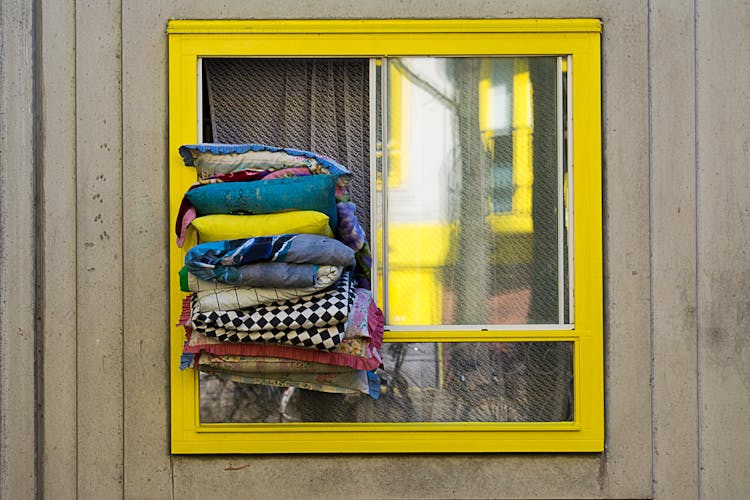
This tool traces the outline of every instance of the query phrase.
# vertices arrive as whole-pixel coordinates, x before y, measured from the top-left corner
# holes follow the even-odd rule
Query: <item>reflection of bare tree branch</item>
[[[429,82],[417,74],[399,59],[393,59],[389,62],[396,67],[407,77],[407,79],[445,105],[455,111],[457,107],[455,101],[436,88]]]

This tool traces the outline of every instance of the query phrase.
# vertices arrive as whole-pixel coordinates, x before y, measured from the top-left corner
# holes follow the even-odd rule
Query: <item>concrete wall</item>
[[[0,10],[0,498],[224,498],[409,497],[740,498],[749,490],[750,438],[750,339],[748,240],[750,232],[750,67],[745,63],[750,49],[750,6],[747,2],[666,0],[524,0],[300,1],[210,2],[165,0],[37,1],[2,0]],[[290,18],[370,17],[597,17],[603,20],[606,374],[606,453],[565,455],[169,456],[167,217],[167,20],[173,18]]]

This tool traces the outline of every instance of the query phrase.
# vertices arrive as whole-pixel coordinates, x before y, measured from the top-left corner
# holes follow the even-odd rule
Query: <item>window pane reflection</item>
[[[563,138],[565,77],[557,58],[388,58],[387,76],[387,145],[385,181],[384,250],[379,269],[387,320],[389,325],[490,325],[566,323],[567,277],[563,185],[566,172]]]
[[[385,371],[381,371],[381,397],[376,401],[366,396],[329,394],[291,388],[287,389],[235,383],[201,373],[201,422],[531,422],[573,421],[573,342],[525,342],[497,343],[389,343],[383,349]]]

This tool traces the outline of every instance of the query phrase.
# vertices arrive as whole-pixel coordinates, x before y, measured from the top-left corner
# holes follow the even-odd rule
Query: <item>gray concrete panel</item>
[[[603,17],[603,127],[604,153],[603,164],[604,199],[605,373],[606,457],[602,462],[605,491],[618,497],[641,498],[649,496],[651,491],[649,376],[650,372],[649,304],[648,187],[648,111],[647,2],[612,2]]]
[[[750,342],[750,299],[747,294],[750,287],[750,168],[750,67],[747,63],[750,50],[750,5],[746,2],[710,2],[698,1],[697,21],[698,151],[698,284],[700,399],[700,493],[706,498],[744,498],[750,490],[750,477],[747,473],[747,465],[750,461]]]
[[[41,203],[43,272],[41,284],[44,304],[43,315],[43,398],[43,434],[41,492],[43,496],[59,498],[75,498],[77,489],[76,372],[76,249],[76,179],[75,48],[75,15],[73,2],[45,1],[40,4],[44,29],[41,52],[43,71],[41,83],[43,115],[41,134],[42,180],[42,199]]]
[[[698,482],[696,273],[695,113],[693,1],[653,1],[650,20],[651,102],[651,176],[652,298],[653,385],[654,493],[656,498],[698,498]]]
[[[121,498],[123,484],[123,448],[122,409],[123,404],[122,363],[123,342],[122,337],[122,202],[121,89],[121,41],[120,2],[113,0],[104,2],[79,1],[76,5],[76,66],[77,226],[77,298],[78,440],[78,495],[83,498]]]
[[[34,208],[35,178],[34,136],[35,132],[33,72],[34,68],[33,12],[31,3],[20,0],[4,0],[0,5],[0,215],[0,342],[0,498],[33,498],[35,490],[35,282],[35,212]]]
[[[289,19],[406,18],[426,19],[455,18],[510,18],[559,17],[600,18],[613,11],[639,10],[644,4],[643,0],[630,1],[622,8],[610,0],[568,0],[553,2],[542,0],[491,2],[480,0],[458,0],[454,1],[414,0],[404,1],[394,0],[372,1],[350,0],[281,0],[274,2],[244,2],[227,0],[209,3],[193,0],[181,2],[166,0],[160,0],[170,19]]]
[[[124,298],[124,382],[126,387],[124,409],[124,453],[125,481],[124,490],[126,498],[172,498],[169,421],[169,365],[168,338],[169,332],[168,243],[173,234],[168,215],[168,161],[166,148],[168,115],[166,93],[167,79],[165,21],[166,17],[153,2],[147,0],[123,4],[123,196],[124,268],[139,270],[123,274]]]
[[[174,457],[175,498],[200,499],[209,495],[217,500],[236,498],[239,492],[245,498],[282,498],[337,499],[374,498],[384,499],[407,498],[595,498],[608,495],[601,488],[600,476],[597,472],[599,458],[591,455],[521,455],[476,454],[472,455],[383,455],[361,456],[356,455],[286,456]]]

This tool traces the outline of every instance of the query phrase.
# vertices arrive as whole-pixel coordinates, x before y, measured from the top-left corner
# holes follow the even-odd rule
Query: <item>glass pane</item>
[[[567,255],[564,180],[566,175],[563,65],[556,57],[530,58],[388,58],[386,75],[386,146],[384,183],[383,254],[379,262],[380,284],[385,283],[383,298],[388,325],[479,325],[556,324],[567,323]]]
[[[383,348],[385,371],[381,373],[381,397],[376,401],[367,396],[330,394],[291,388],[278,388],[237,383],[201,373],[200,409],[202,422],[525,422],[573,421],[573,342],[517,342],[512,343],[390,343]]]

